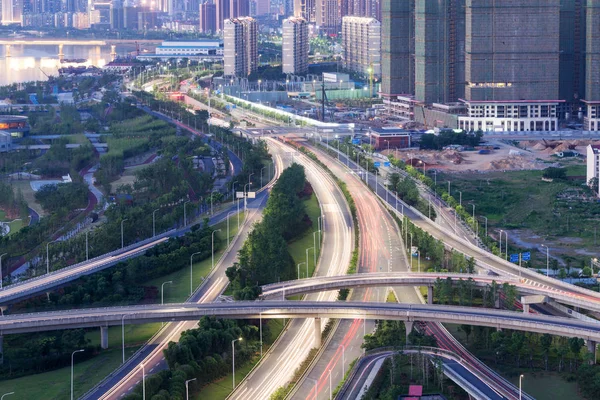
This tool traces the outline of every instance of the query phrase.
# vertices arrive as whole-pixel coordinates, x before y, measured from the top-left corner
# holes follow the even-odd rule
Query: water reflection
[[[47,80],[47,76],[58,75],[58,68],[74,64],[61,63],[59,59],[59,45],[10,45],[9,54],[7,57],[7,45],[0,45],[0,85],[39,80]],[[102,67],[111,60],[111,46],[85,45],[80,46],[66,45],[62,49],[65,60],[83,59],[87,61],[75,65],[93,66]],[[117,55],[124,56],[135,50],[133,46],[122,45],[116,48]]]

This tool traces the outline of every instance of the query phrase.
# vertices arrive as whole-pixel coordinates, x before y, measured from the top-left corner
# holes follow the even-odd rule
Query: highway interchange
[[[319,286],[319,280],[331,283],[345,273],[353,243],[351,221],[343,196],[331,178],[306,157],[270,139],[269,146],[280,172],[292,158],[303,165],[319,199],[325,217],[322,252],[316,279],[290,283],[287,293],[320,292],[306,298],[304,302],[287,301],[228,304],[213,303],[228,283],[223,271],[235,260],[237,252],[265,204],[267,193],[262,194],[249,206],[250,212],[240,232],[219,264],[186,304],[140,308],[134,306],[129,309],[77,310],[52,314],[7,315],[0,322],[2,335],[23,331],[26,320],[43,319],[43,330],[77,326],[120,325],[124,323],[140,323],[152,321],[193,321],[201,315],[219,315],[230,318],[294,318],[281,338],[250,377],[238,387],[232,398],[265,398],[278,387],[284,385],[312,345],[314,324],[304,318],[322,317],[342,319],[330,341],[325,344],[320,357],[295,391],[294,398],[327,398],[328,372],[335,369],[335,381],[341,380],[341,354],[344,347],[346,364],[361,353],[362,334],[374,329],[367,319],[392,319],[445,322],[467,321],[471,324],[546,332],[600,341],[600,326],[577,320],[484,309],[471,309],[421,305],[416,290],[398,290],[401,304],[374,304],[369,302],[383,302],[386,292],[370,288],[407,285],[400,280],[409,278],[409,268],[401,239],[393,220],[382,205],[386,190],[380,183],[375,189],[375,176],[369,175],[369,185],[374,188],[382,201],[378,201],[371,192],[365,191],[360,176],[343,167],[344,161],[354,172],[360,168],[340,154],[341,164],[327,162],[334,174],[344,178],[357,204],[360,228],[370,234],[360,236],[360,272],[372,273],[371,282],[353,292],[350,303],[332,302],[340,285],[333,287]],[[559,301],[589,309],[600,309],[598,293],[562,283],[518,267],[475,246],[445,227],[441,227],[404,204],[403,213],[414,223],[445,243],[449,247],[476,258],[479,267],[503,274],[495,280],[513,282],[526,293],[546,292]],[[82,275],[91,273],[142,253],[145,249],[161,242],[174,233],[169,232],[124,249],[17,285],[12,285],[0,291],[0,305],[67,283]],[[142,374],[136,365],[163,366],[161,350],[168,341],[177,340],[182,331],[194,326],[195,322],[172,322],[162,331],[120,371],[114,374],[85,398],[119,398],[133,387]],[[396,272],[397,280],[382,284],[382,271],[388,271],[385,280]],[[97,312],[96,319],[91,323],[82,321]],[[286,283],[270,287],[277,293]],[[478,276],[472,278],[490,281],[490,277]],[[395,208],[394,201],[390,199],[388,207]],[[316,380],[318,394],[313,393]],[[314,285],[310,291],[304,285]]]

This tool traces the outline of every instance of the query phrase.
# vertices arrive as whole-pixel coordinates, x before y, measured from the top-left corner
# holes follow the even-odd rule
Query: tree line
[[[287,247],[287,242],[300,235],[313,223],[307,218],[302,197],[307,185],[304,168],[295,163],[283,171],[271,192],[263,216],[263,220],[254,227],[239,253],[239,261],[227,269],[226,273],[231,283],[235,300],[249,300],[257,298],[261,291],[260,286],[280,280],[293,279],[296,275],[296,267]]]

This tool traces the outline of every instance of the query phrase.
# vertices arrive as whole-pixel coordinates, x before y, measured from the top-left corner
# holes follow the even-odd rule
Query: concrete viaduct
[[[204,316],[235,319],[315,318],[315,346],[320,345],[321,335],[321,318],[356,319],[380,319],[405,321],[408,333],[412,331],[413,323],[417,321],[425,321],[486,326],[501,329],[509,329],[571,337],[578,337],[587,340],[590,347],[595,353],[596,344],[600,339],[600,323],[591,322],[574,319],[483,308],[433,305],[344,302],[268,301],[198,304],[185,303],[161,305],[116,307],[27,314],[9,315],[0,318],[0,335],[77,328],[101,327],[102,346],[106,347],[108,343],[107,327],[124,324],[196,320]]]

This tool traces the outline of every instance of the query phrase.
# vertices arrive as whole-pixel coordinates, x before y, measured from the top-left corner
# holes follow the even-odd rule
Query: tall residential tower
[[[258,31],[258,26],[256,20],[250,17],[242,17],[224,20],[224,76],[246,77],[256,70],[258,66],[257,37]]]
[[[284,74],[304,74],[308,72],[308,55],[309,49],[308,26],[306,19],[295,17],[291,17],[283,21],[282,67]]]

